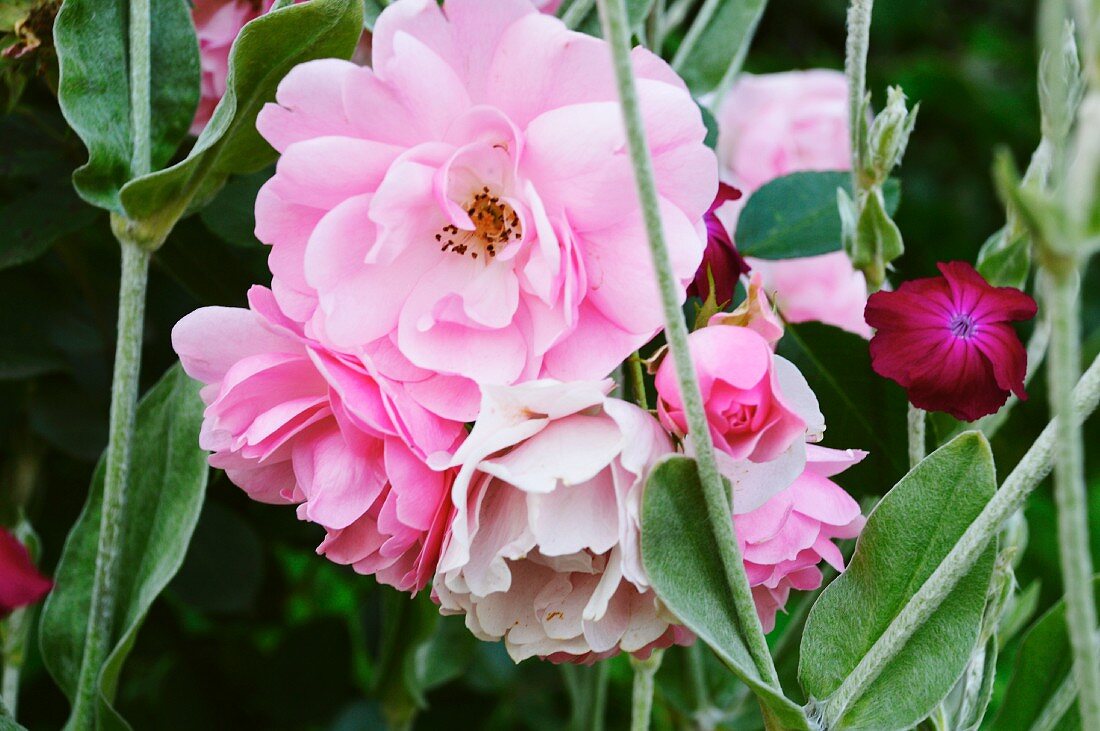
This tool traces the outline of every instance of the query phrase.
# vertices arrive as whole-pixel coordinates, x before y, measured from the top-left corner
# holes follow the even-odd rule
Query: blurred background
[[[455,618],[441,620],[426,594],[412,601],[313,554],[322,529],[295,520],[294,511],[256,504],[216,472],[185,566],[148,617],[124,674],[118,706],[137,729],[382,729],[384,708],[420,707],[415,728],[560,729],[572,722],[571,713],[603,702],[608,729],[627,727],[631,670],[622,657],[599,668],[560,668],[533,660],[514,666],[500,646],[476,642]],[[47,45],[35,53],[0,65],[0,219],[0,252],[0,491],[12,495],[31,489],[27,513],[41,540],[41,566],[50,574],[84,501],[94,463],[105,444],[119,257],[104,214],[78,201],[67,179],[85,157],[80,141],[65,127],[50,89],[57,70]],[[888,84],[900,85],[922,110],[902,168],[902,202],[897,218],[908,248],[892,279],[932,275],[936,260],[973,260],[982,242],[1005,221],[989,175],[994,151],[1004,145],[1023,167],[1039,138],[1036,84],[1035,3],[986,0],[880,0],[874,11],[868,79],[879,107]],[[154,260],[148,308],[142,387],[149,387],[175,360],[169,342],[170,327],[183,315],[204,304],[243,305],[248,285],[268,282],[264,249],[252,236],[251,202],[266,173],[234,180],[201,215],[183,221]],[[845,1],[771,0],[748,58],[748,72],[843,66]],[[901,393],[859,366],[842,378],[889,412],[872,445],[854,424],[831,422],[826,445],[869,448],[876,457],[838,480],[861,499],[883,494],[904,472],[904,411]],[[690,717],[701,701],[720,710],[712,720],[723,728],[754,728],[753,706],[705,651],[706,699],[687,689],[685,649],[669,650],[658,679],[654,728],[699,728]],[[1030,543],[1018,575],[1021,587],[1036,586],[1039,612],[1061,596],[1050,485],[1036,491],[1028,507]],[[994,443],[1000,474],[1006,474],[1048,420],[1042,371]],[[19,715],[29,729],[59,728],[68,707],[32,649],[25,675]],[[1085,285],[1085,356],[1091,360],[1100,349],[1100,279],[1093,270]],[[781,623],[773,635],[789,689],[797,661],[797,623]],[[866,352],[820,328],[821,359],[865,365]],[[1100,465],[1089,463],[1094,550],[1100,547]],[[595,676],[609,677],[605,699],[588,697]],[[1087,444],[1100,444],[1100,420],[1093,418],[1086,431]],[[1009,643],[997,682],[1002,691],[1013,654]],[[820,391],[826,419],[832,419],[829,396]]]

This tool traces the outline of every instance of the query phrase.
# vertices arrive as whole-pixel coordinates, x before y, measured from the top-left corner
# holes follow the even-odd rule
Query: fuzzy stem
[[[1089,548],[1082,433],[1080,425],[1073,419],[1059,418],[1073,411],[1072,383],[1076,380],[1080,362],[1079,335],[1078,268],[1070,258],[1052,266],[1046,292],[1052,327],[1049,368],[1049,398],[1058,421],[1054,470],[1054,492],[1058,515],[1059,548],[1066,605],[1066,616],[1074,659],[1074,672],[1080,686],[1079,708],[1084,728],[1100,729],[1100,659],[1094,630],[1098,623],[1091,578],[1093,573]]]
[[[121,241],[122,273],[120,287],[117,337],[113,379],[102,510],[87,630],[72,715],[73,728],[81,730],[94,728],[98,679],[114,632],[115,588],[126,505],[132,441],[136,411],[145,301],[150,253],[135,243]]]
[[[675,365],[687,419],[688,432],[692,435],[699,475],[711,530],[716,540],[743,637],[761,678],[779,691],[780,685],[755,607],[741,555],[733,531],[730,498],[718,469],[698,381],[689,348],[688,332],[681,308],[681,300],[684,289],[673,273],[660,216],[652,162],[647,145],[630,54],[630,37],[624,0],[598,0],[604,35],[611,48],[631,158],[664,312],[666,336]]]
[[[562,19],[565,25],[571,29],[578,27],[592,9],[595,4],[595,0],[575,0],[562,15]]]
[[[134,178],[148,174],[152,170],[151,155],[151,66],[151,15],[150,0],[130,0],[129,17],[130,101],[132,145],[131,174]]]
[[[654,650],[648,659],[641,660],[632,656],[630,660],[634,673],[632,697],[631,731],[649,731],[653,701],[654,685],[654,677],[661,664],[663,654],[663,650]]]
[[[926,457],[926,411],[911,404],[908,407],[908,450],[910,469],[915,467]]]
[[[845,72],[848,83],[849,105],[849,128],[852,162],[853,195],[857,195],[864,187],[861,172],[864,168],[863,152],[864,148],[862,137],[865,126],[864,107],[866,92],[866,65],[868,52],[873,0],[852,0],[847,13],[847,34],[845,64]]]
[[[990,501],[963,534],[949,553],[899,613],[837,690],[823,702],[826,728],[833,728],[853,701],[857,700],[912,636],[933,614],[962,577],[966,575],[1000,529],[1001,525],[1022,506],[1027,497],[1050,472],[1061,419],[1056,419],[1048,424]],[[1081,378],[1073,392],[1073,422],[1078,424],[1095,409],[1100,398],[1100,358],[1097,358]]]

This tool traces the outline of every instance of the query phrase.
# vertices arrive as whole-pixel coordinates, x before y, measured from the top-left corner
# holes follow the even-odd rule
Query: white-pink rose
[[[645,575],[640,556],[640,504],[645,477],[656,459],[673,451],[667,436],[652,416],[633,405],[606,396],[611,382],[560,382],[544,380],[513,387],[485,387],[480,419],[449,465],[461,467],[453,491],[455,516],[433,586],[445,614],[465,613],[467,627],[482,640],[502,640],[515,660],[535,656],[585,662],[620,652],[642,653],[691,637],[685,630],[672,626]]]
[[[851,165],[848,117],[847,82],[842,72],[817,69],[760,75],[743,75],[728,94],[717,116],[720,129],[718,152],[724,177],[746,193],[741,200],[726,204],[716,213],[731,232],[736,230],[737,216],[752,192],[771,180],[798,171],[849,170]],[[788,322],[822,321],[868,338],[871,332],[862,317],[868,293],[863,275],[855,270],[843,251],[824,255],[799,259],[768,261],[746,257],[752,269],[762,275],[765,288],[774,294],[781,312]]]

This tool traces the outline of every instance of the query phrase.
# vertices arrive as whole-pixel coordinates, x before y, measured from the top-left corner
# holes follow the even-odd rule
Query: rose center
[[[723,414],[727,425],[728,430],[736,432],[745,430],[750,427],[755,411],[755,409],[744,404],[738,404],[730,408],[725,410]]]
[[[959,338],[968,339],[973,335],[977,328],[977,325],[969,314],[961,313],[956,313],[951,320],[949,326],[952,335]]]
[[[514,239],[519,239],[522,235],[522,228],[518,216],[512,207],[498,196],[491,194],[489,187],[484,187],[466,206],[466,211],[475,226],[474,231],[461,229],[453,225],[444,226],[439,234],[435,234],[435,240],[440,243],[442,251],[484,260],[492,259]]]

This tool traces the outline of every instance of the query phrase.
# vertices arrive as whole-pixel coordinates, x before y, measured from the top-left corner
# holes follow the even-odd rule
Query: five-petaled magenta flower
[[[913,405],[931,411],[942,411],[967,422],[998,411],[1012,392],[1026,400],[1023,382],[1026,370],[1026,352],[1010,322],[1030,320],[1037,313],[1034,299],[1015,288],[990,286],[968,262],[949,262],[937,265],[943,276],[904,282],[896,292],[878,292],[870,297],[865,313],[867,323],[878,330],[869,344],[874,371],[904,386]]]
[[[713,280],[715,300],[718,305],[724,306],[732,301],[735,287],[740,276],[749,272],[750,267],[739,253],[726,227],[718,217],[716,211],[725,203],[739,200],[742,196],[741,191],[734,187],[720,182],[718,192],[710,208],[704,217],[708,237],[703,261],[687,291],[689,296],[697,296],[705,301],[711,292],[710,284]]]
[[[19,608],[36,603],[42,599],[52,588],[53,582],[38,571],[34,565],[27,549],[19,539],[6,529],[0,528],[0,620]]]

